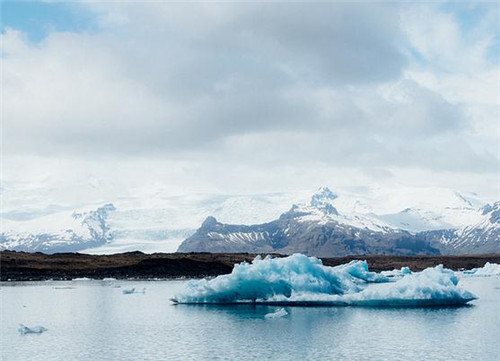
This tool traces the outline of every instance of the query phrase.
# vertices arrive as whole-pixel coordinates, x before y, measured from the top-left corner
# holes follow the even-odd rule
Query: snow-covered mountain
[[[70,214],[65,212],[42,216],[28,222],[24,221],[14,221],[2,220],[2,232],[0,235],[0,249],[5,249],[34,252],[46,252],[50,253],[61,252],[72,252],[91,247],[97,247],[106,243],[111,240],[113,236],[107,221],[109,214],[115,210],[114,204],[107,204],[94,210],[87,210],[75,211]]]
[[[392,234],[404,232],[412,236],[425,234],[426,241],[431,242],[442,252],[448,252],[452,243],[457,245],[458,252],[475,239],[483,240],[482,233],[490,235],[486,244],[495,246],[498,242],[498,223],[491,224],[491,216],[495,211],[496,204],[489,207],[474,194],[460,193],[453,190],[441,188],[417,188],[394,186],[390,189],[380,188],[350,189],[346,190],[322,188],[316,192],[307,191],[250,195],[222,195],[200,194],[177,196],[156,193],[150,198],[121,198],[113,200],[114,208],[100,204],[89,205],[74,211],[67,205],[53,204],[41,209],[21,209],[17,207],[4,207],[1,214],[0,248],[7,249],[50,252],[71,251],[99,254],[140,250],[146,252],[174,252],[182,241],[194,234],[205,218],[213,216],[222,224],[237,224],[260,225],[278,220],[285,210],[293,204],[297,204],[289,213],[300,214],[300,224],[315,224],[318,229],[334,224],[354,232]],[[100,220],[89,227],[90,219]],[[461,243],[457,240],[460,234],[465,241]]]
[[[208,217],[194,235],[185,240],[179,247],[179,252],[247,252],[251,253],[270,252],[289,254],[300,252],[312,256],[330,257],[357,254],[439,254],[438,250],[409,232],[394,227],[369,214],[354,213],[343,215],[335,208],[334,204],[338,196],[327,188],[320,188],[318,192],[314,194],[308,204],[294,205],[288,212],[284,213],[276,220],[267,223],[251,226],[229,225],[220,223],[213,217]]]
[[[450,254],[479,253],[496,253],[500,252],[500,202],[496,202],[492,205],[488,204],[477,210],[477,216],[474,223],[458,229],[439,230],[424,232],[421,234],[426,235],[427,239],[433,242],[444,253]]]
[[[364,206],[357,212],[358,203],[354,203],[351,213],[344,214],[335,207],[339,196],[327,188],[321,188],[312,197],[309,204],[295,205],[276,220],[268,223],[251,226],[243,226],[223,224],[211,217],[206,220],[194,235],[185,240],[179,248],[179,252],[203,251],[208,252],[275,252],[287,254],[298,252],[316,256],[329,257],[356,254],[443,254],[500,252],[499,209],[500,202],[476,210],[472,202],[458,193],[447,194],[452,204],[439,209],[433,202],[421,203],[415,209],[407,208],[397,213],[382,215],[373,214],[370,207]]]

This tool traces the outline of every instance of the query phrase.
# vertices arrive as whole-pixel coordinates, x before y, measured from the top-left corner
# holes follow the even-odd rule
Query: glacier
[[[366,261],[353,261],[347,264],[334,267],[325,266],[320,259],[299,254],[295,254],[287,257],[275,258],[268,256],[263,259],[258,255],[252,263],[236,264],[231,274],[224,275],[211,279],[194,280],[187,283],[184,287],[171,301],[177,304],[224,304],[247,303],[282,305],[360,306],[381,307],[410,307],[452,305],[462,305],[477,298],[471,293],[458,286],[459,278],[453,271],[446,269],[441,265],[416,273],[406,274],[395,280],[382,274],[369,271]]]

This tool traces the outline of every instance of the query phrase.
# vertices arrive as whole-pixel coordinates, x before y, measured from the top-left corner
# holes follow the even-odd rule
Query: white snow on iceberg
[[[466,276],[479,277],[484,277],[495,276],[500,275],[500,265],[495,263],[491,263],[487,262],[482,268],[475,268],[471,270],[467,270],[462,273]]]
[[[413,306],[458,305],[466,303],[476,298],[473,294],[458,287],[458,278],[453,271],[445,269],[441,266],[427,269],[422,272],[408,275],[394,282],[384,275],[369,271],[365,261],[353,261],[348,264],[335,267],[324,266],[319,259],[299,254],[295,254],[284,258],[258,257],[251,263],[236,264],[231,274],[220,276],[210,280],[205,279],[188,282],[184,288],[172,301],[176,303],[201,304],[236,303],[256,303],[282,305],[326,305],[330,306],[343,305],[366,306]],[[374,282],[385,283],[371,286]]]

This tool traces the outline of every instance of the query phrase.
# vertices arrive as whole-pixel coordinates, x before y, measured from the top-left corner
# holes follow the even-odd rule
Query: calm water
[[[471,307],[427,309],[302,308],[286,308],[290,315],[279,319],[265,319],[265,314],[275,311],[277,307],[257,306],[205,306],[171,305],[168,300],[184,283],[180,281],[165,281],[143,282],[121,281],[107,282],[101,281],[18,283],[2,283],[1,288],[1,360],[334,360],[500,360],[500,278],[471,278],[460,281],[462,285],[480,297]],[[45,326],[49,330],[42,334],[20,335],[17,330],[19,323]],[[121,290],[132,287],[139,289],[146,288],[145,294],[124,295]]]

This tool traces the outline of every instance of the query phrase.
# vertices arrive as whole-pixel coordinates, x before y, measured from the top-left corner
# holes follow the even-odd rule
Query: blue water
[[[280,308],[267,306],[218,306],[172,305],[168,300],[183,287],[184,281],[114,281],[110,282],[98,281],[18,283],[1,283],[1,360],[340,360],[469,360],[496,361],[500,359],[500,277],[487,278],[467,278],[460,281],[461,285],[480,297],[469,307],[417,309],[385,309],[346,307],[328,308],[285,308],[289,315],[276,319],[266,319],[265,315]],[[21,335],[17,330],[19,322],[29,326],[41,325],[49,330],[41,334]],[[146,292],[124,295],[122,291],[133,287]]]

